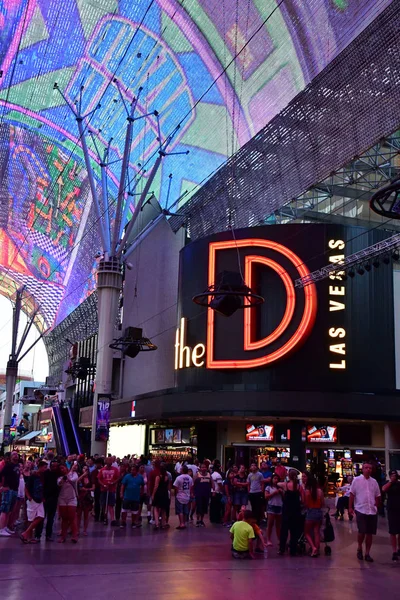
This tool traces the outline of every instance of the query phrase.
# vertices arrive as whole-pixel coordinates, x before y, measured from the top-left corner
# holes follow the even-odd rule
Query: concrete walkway
[[[78,544],[41,541],[41,545],[23,545],[18,538],[0,538],[0,598],[10,600],[124,600],[136,598],[143,600],[197,600],[201,599],[254,600],[318,599],[335,600],[398,598],[400,578],[400,563],[392,563],[386,520],[380,519],[379,530],[371,553],[375,560],[373,564],[357,561],[356,556],[356,527],[347,521],[335,524],[336,539],[332,546],[332,556],[320,558],[277,556],[276,546],[269,550],[269,556],[251,561],[238,561],[231,558],[228,529],[208,524],[205,529],[198,529],[193,526],[184,531],[175,531],[177,517],[171,516],[171,529],[156,532],[146,523],[138,530],[105,527],[101,524],[92,524],[88,538],[80,538]]]

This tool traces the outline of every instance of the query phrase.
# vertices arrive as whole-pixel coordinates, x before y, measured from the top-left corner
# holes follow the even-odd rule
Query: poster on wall
[[[108,441],[109,437],[110,416],[111,400],[111,395],[99,394],[98,398],[96,420],[96,426],[95,441],[99,441],[103,442]]]
[[[165,433],[163,429],[159,429],[155,431],[155,441],[157,444],[166,442],[165,441]]]
[[[325,425],[323,426],[309,425],[307,428],[307,442],[312,443],[337,443],[337,426],[329,426]]]
[[[165,429],[165,443],[169,444],[173,443],[173,429]]]
[[[173,432],[173,443],[180,443],[182,442],[181,429],[174,429]]]
[[[274,440],[274,425],[262,425],[246,424],[246,441],[263,441],[270,442]]]

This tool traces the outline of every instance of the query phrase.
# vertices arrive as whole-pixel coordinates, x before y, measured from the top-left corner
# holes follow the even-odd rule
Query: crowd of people
[[[0,461],[0,537],[10,537],[18,533],[23,544],[38,544],[44,535],[46,542],[54,541],[56,528],[59,543],[64,543],[69,539],[76,544],[81,536],[87,536],[90,520],[112,527],[127,528],[129,515],[131,528],[137,529],[146,523],[156,531],[169,529],[171,501],[174,496],[176,529],[182,531],[192,524],[199,528],[206,527],[206,516],[211,523],[230,528],[233,558],[255,557],[257,553],[266,555],[266,549],[276,544],[278,553],[296,556],[307,543],[309,556],[317,558],[320,554],[322,530],[325,543],[334,537],[325,503],[324,480],[310,472],[299,473],[282,465],[278,460],[273,467],[270,462],[253,463],[247,471],[244,465],[231,465],[223,474],[220,462],[206,460],[201,463],[196,459],[173,465],[143,457],[124,457],[121,461],[115,457],[56,456],[51,451],[42,456],[22,457],[15,451],[5,455]],[[381,490],[375,479],[371,477],[372,465],[365,462],[362,474],[356,478],[348,477],[339,488],[336,517],[343,519],[346,508],[351,521],[355,515],[358,528],[358,559],[373,562],[370,552],[373,536],[377,529],[377,513],[381,503]],[[387,510],[393,561],[400,558],[400,482],[396,471],[391,471],[388,482],[381,488],[387,497]]]

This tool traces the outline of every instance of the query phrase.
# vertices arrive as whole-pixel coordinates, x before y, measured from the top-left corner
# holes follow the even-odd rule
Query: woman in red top
[[[305,524],[305,536],[312,549],[311,556],[316,558],[319,554],[320,546],[320,530],[323,516],[322,512],[322,508],[324,505],[324,495],[322,489],[319,488],[316,478],[310,473],[308,472],[305,490],[302,490],[302,500],[307,510]]]

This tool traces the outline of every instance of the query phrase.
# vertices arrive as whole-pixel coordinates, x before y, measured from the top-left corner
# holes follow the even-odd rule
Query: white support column
[[[387,423],[385,423],[384,428],[385,451],[385,474],[386,476],[390,468],[390,449],[392,446],[392,438],[390,429],[390,425]]]
[[[99,265],[98,270],[97,283],[98,305],[98,342],[96,372],[96,387],[94,397],[92,423],[91,450],[91,454],[106,455],[107,442],[96,441],[96,429],[97,411],[99,394],[107,394],[111,396],[112,390],[112,379],[113,351],[109,346],[113,341],[115,334],[115,328],[118,309],[119,296],[122,285],[121,263],[119,259],[111,258],[108,260],[102,260]]]
[[[13,402],[13,398],[17,379],[18,369],[18,361],[10,358],[7,364],[6,371],[6,399],[4,412],[3,425],[3,441],[4,447],[9,446],[9,443],[5,444],[6,440],[5,437],[6,427],[9,435],[9,430],[11,423],[11,418]]]

